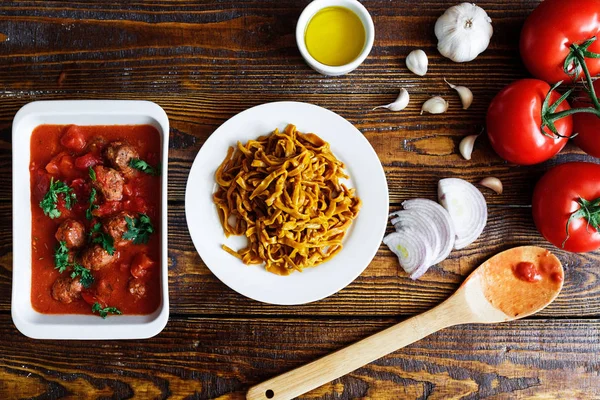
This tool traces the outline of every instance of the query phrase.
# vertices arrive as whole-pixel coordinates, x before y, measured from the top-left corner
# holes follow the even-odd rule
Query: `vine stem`
[[[571,45],[571,47],[573,50],[574,54],[577,58],[584,73],[589,87],[588,92],[594,105],[595,109],[600,111],[600,101],[599,101],[594,88],[592,78],[586,64],[584,55],[580,48],[575,44]]]
[[[555,121],[564,117],[578,113],[590,113],[595,115],[600,118],[600,110],[590,107],[586,108],[574,108],[567,110],[561,111],[556,113],[552,113],[547,115],[548,119],[551,120]]]
[[[583,70],[588,87],[586,90],[592,102],[594,107],[572,108],[558,112],[554,112],[560,104],[568,98],[574,89],[570,89],[564,94],[554,103],[550,105],[550,98],[552,94],[563,81],[559,82],[552,87],[544,100],[542,107],[542,122],[540,129],[544,135],[555,138],[562,138],[566,136],[560,135],[554,123],[560,119],[578,113],[590,113],[600,118],[600,102],[595,91],[591,75],[585,61],[586,57],[593,58],[600,58],[600,54],[590,52],[586,49],[598,38],[594,36],[580,45],[574,43],[570,45],[571,51],[564,61],[564,72],[568,75],[573,77],[573,80],[577,79]],[[544,131],[545,126],[549,129],[554,136]],[[570,67],[574,67],[574,71],[572,74]]]

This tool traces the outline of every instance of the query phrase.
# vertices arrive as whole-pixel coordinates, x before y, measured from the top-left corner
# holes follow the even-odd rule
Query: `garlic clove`
[[[400,111],[404,109],[408,105],[409,101],[409,94],[407,90],[403,88],[401,88],[398,96],[396,100],[392,103],[386,105],[374,107],[373,110],[380,108],[384,108],[388,109],[392,111]]]
[[[440,96],[434,96],[423,103],[421,111],[421,116],[425,112],[432,114],[440,114],[446,112],[448,108],[449,103]]]
[[[479,135],[471,135],[464,137],[461,141],[459,145],[459,150],[464,159],[469,160],[471,160],[471,157],[474,146],[476,140]]]
[[[406,59],[406,65],[409,70],[417,75],[422,76],[426,74],[428,66],[428,59],[426,54],[423,50],[419,49],[418,50],[414,50],[410,52]]]
[[[435,25],[435,34],[438,40],[438,51],[444,56],[456,62],[467,62],[474,59],[488,47],[491,38],[493,34],[493,28],[491,24],[491,20],[486,12],[480,7],[474,4],[465,2],[447,9],[442,16],[439,17]]]
[[[458,94],[461,100],[462,105],[464,110],[468,109],[472,103],[473,99],[473,95],[471,91],[471,90],[464,86],[460,86],[454,85],[450,83],[444,78],[443,78],[445,82],[449,85],[449,87],[457,91]]]
[[[492,190],[498,194],[502,194],[503,190],[503,186],[501,181],[498,178],[494,177],[486,177],[479,182],[479,184]]]

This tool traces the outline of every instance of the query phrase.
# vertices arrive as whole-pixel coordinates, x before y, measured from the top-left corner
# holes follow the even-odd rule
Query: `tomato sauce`
[[[93,184],[89,167],[96,165],[114,167],[106,155],[106,147],[113,142],[124,142],[136,150],[140,159],[156,167],[160,161],[161,139],[157,129],[148,125],[80,126],[42,125],[35,128],[31,137],[30,181],[31,187],[32,234],[32,276],[31,299],[33,308],[43,314],[92,314],[91,305],[97,302],[103,307],[115,307],[124,314],[149,314],[157,309],[161,301],[160,281],[161,259],[160,241],[161,209],[161,176],[132,169],[129,175],[125,175],[122,200],[108,202],[98,190],[92,221],[86,218]],[[103,230],[108,218],[123,210],[130,212],[134,215],[147,214],[154,228],[147,243],[135,244],[130,240],[122,241],[115,248],[115,258],[110,264],[97,270],[91,270],[95,283],[82,291],[71,303],[63,303],[52,296],[53,285],[59,277],[69,277],[72,269],[68,269],[61,274],[55,267],[54,255],[59,242],[55,237],[58,227],[67,219],[79,221],[85,226],[85,245],[78,249],[73,249],[74,261],[81,263],[81,253],[90,246],[89,231],[96,224],[101,222]],[[48,191],[51,179],[63,182],[71,188],[77,197],[76,203],[68,211],[62,194],[58,196],[57,208],[62,214],[53,219],[46,215],[39,204]],[[132,264],[139,254],[145,254],[152,264],[141,274]],[[130,289],[130,282],[135,279],[134,273],[145,288],[143,295],[134,295]]]
[[[546,250],[541,251],[526,246],[521,248],[515,249],[509,254],[496,256],[486,262],[486,271],[483,286],[484,294],[491,304],[509,316],[513,317],[528,314],[546,304],[547,300],[556,294],[562,288],[563,272],[560,261],[550,252]]]

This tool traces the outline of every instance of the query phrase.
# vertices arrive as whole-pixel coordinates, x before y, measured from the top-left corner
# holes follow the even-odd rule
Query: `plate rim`
[[[219,125],[210,135],[202,145],[195,157],[186,182],[185,195],[185,213],[188,230],[196,251],[206,266],[216,278],[232,290],[247,298],[267,304],[290,306],[312,303],[334,295],[346,287],[360,276],[371,263],[377,252],[386,230],[389,210],[389,190],[384,169],[377,153],[363,133],[344,117],[326,108],[311,103],[294,101],[278,101],[263,103],[246,109],[232,116]],[[306,296],[300,300],[284,300],[273,301],[273,299],[267,300],[239,288],[233,286],[227,281],[224,273],[209,265],[203,256],[204,247],[195,243],[200,240],[194,240],[194,232],[199,228],[195,228],[191,225],[189,208],[191,203],[189,186],[194,175],[195,165],[202,163],[202,155],[212,147],[214,141],[218,141],[222,130],[226,132],[227,125],[233,123],[232,121],[243,117],[247,114],[255,113],[257,109],[270,108],[272,107],[306,107],[330,114],[353,129],[365,146],[363,150],[368,150],[377,161],[377,172],[383,183],[382,188],[385,195],[384,208],[381,213],[384,218],[382,223],[371,232],[371,236],[377,237],[379,245],[374,245],[368,252],[368,261],[345,279],[338,282],[325,292],[314,296]],[[345,159],[346,169],[348,169],[348,163]],[[356,221],[350,228],[354,228]],[[257,135],[266,133],[256,133]]]

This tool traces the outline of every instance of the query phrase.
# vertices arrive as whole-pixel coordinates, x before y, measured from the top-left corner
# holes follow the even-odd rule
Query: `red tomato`
[[[123,189],[123,193],[129,197],[136,197],[141,195],[140,184],[140,180],[137,178],[131,178],[128,183],[124,185]]]
[[[123,203],[119,201],[108,201],[98,206],[99,207],[92,212],[93,216],[101,217],[105,217],[114,214],[123,210]]]
[[[138,213],[148,213],[148,207],[146,201],[141,197],[134,197],[131,199],[127,200],[123,202],[123,207],[126,211],[130,211]]]
[[[73,192],[76,196],[77,201],[73,207],[76,212],[83,212],[87,209],[89,204],[90,189],[90,184],[83,179],[79,178],[73,180],[69,186],[73,189]]]
[[[85,137],[78,126],[72,125],[67,127],[60,140],[61,144],[65,147],[72,150],[76,151],[80,151],[84,149],[86,145]]]
[[[582,198],[588,201],[593,201],[600,198],[600,165],[586,162],[572,162],[559,165],[548,171],[537,184],[534,191],[532,203],[533,217],[538,230],[545,238],[556,246],[572,252],[584,252],[593,251],[600,248],[600,233],[582,217],[574,218],[569,225],[569,239],[566,234],[567,224],[570,216],[581,208],[578,201]]]
[[[75,165],[78,169],[85,170],[96,165],[103,164],[103,162],[102,158],[95,155],[91,153],[88,153],[75,159]]]
[[[46,166],[46,171],[50,174],[56,176],[60,175],[61,177],[72,178],[78,175],[74,169],[74,161],[72,156],[65,152],[61,152],[54,157]]]
[[[545,82],[533,79],[523,79],[512,83],[498,93],[492,101],[488,109],[486,122],[488,135],[493,148],[503,159],[516,164],[525,165],[535,164],[548,160],[560,151],[567,142],[567,138],[553,138],[545,135],[541,130],[541,111],[544,100],[550,89],[549,85]],[[569,137],[572,133],[572,117],[568,116],[555,122],[555,126],[561,135]],[[565,100],[556,110],[556,112],[571,109]],[[561,95],[553,91],[550,103],[555,102]],[[553,137],[550,130],[545,126],[544,131]]]
[[[144,253],[138,253],[135,257],[132,263],[131,268],[131,273],[133,277],[138,278],[142,278],[146,276],[155,263]]]
[[[520,45],[521,56],[527,68],[533,76],[551,83],[571,79],[563,70],[563,64],[570,51],[569,46],[574,43],[579,44],[595,36],[600,36],[600,0],[545,0],[533,11],[526,21],[521,32]],[[600,71],[600,59],[587,57],[586,62],[592,76],[597,75]],[[587,50],[591,52],[600,53],[600,40],[596,40]]]
[[[35,180],[34,189],[32,194],[37,204],[37,202],[41,201],[46,194],[49,188],[50,184],[50,178],[45,170],[37,169],[35,175]]]
[[[595,157],[600,157],[600,118],[590,113],[578,113],[573,116],[574,128],[572,130],[578,134],[573,140],[583,151]],[[593,107],[588,95],[582,93],[582,96],[588,96],[581,100],[574,102],[574,107]],[[600,95],[600,80],[596,80],[594,83],[594,88],[597,95]]]
[[[91,305],[93,305],[98,302],[101,306],[103,308],[107,307],[107,304],[102,298],[98,297],[96,293],[90,290],[84,290],[80,293],[82,297],[85,302]]]

